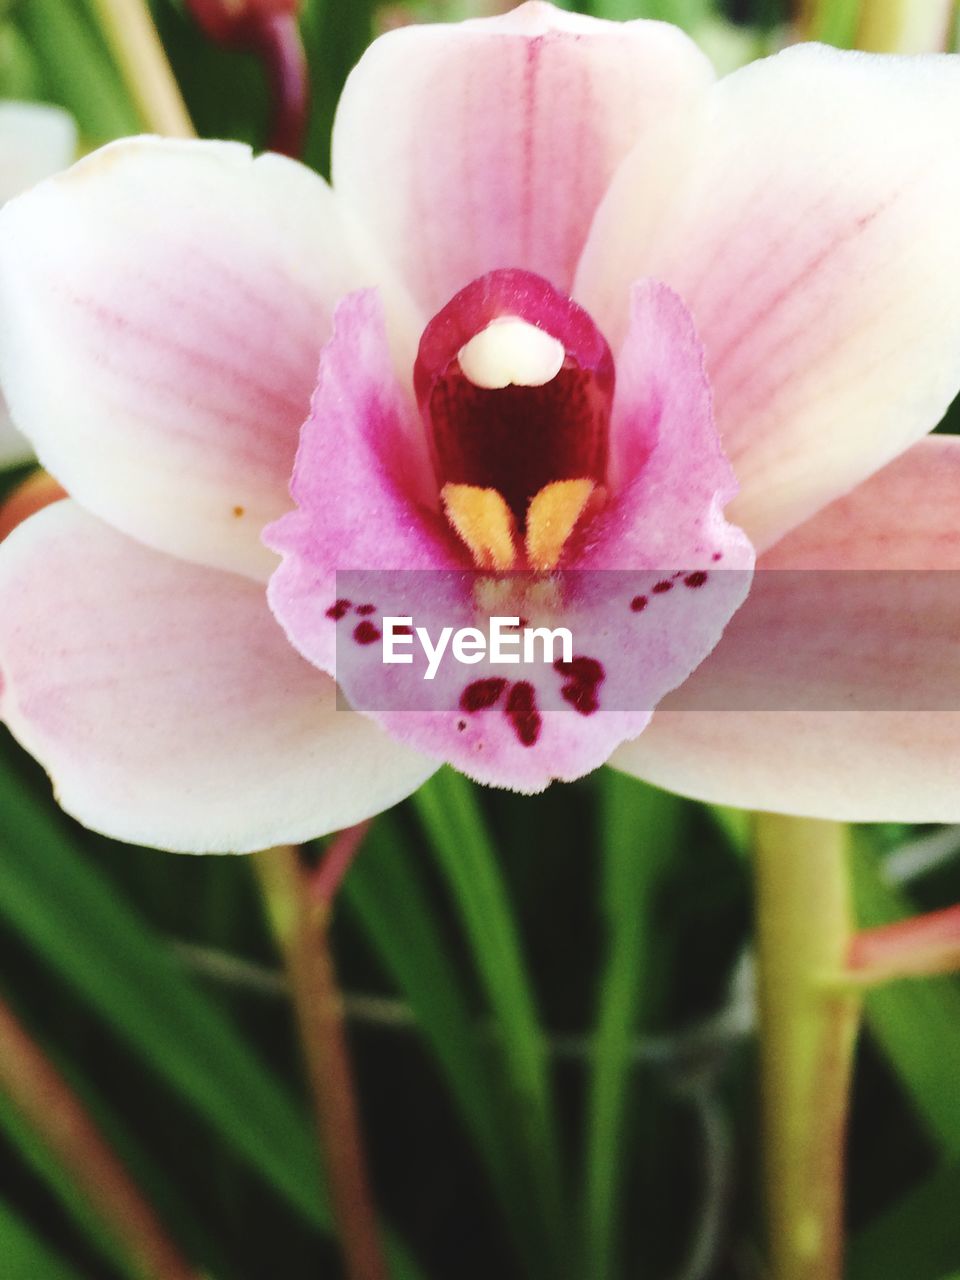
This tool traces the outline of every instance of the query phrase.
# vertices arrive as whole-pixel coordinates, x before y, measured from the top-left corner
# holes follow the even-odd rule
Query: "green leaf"
[[[670,22],[691,32],[710,15],[712,7],[711,0],[594,0],[589,9],[597,16],[617,20],[626,20],[640,17]],[[588,6],[577,4],[573,8],[585,8]]]
[[[617,1272],[617,1252],[626,1150],[624,1143],[626,1106],[631,1079],[630,1044],[637,1029],[645,1024],[645,995],[656,909],[655,893],[663,870],[676,852],[683,811],[679,799],[609,769],[601,773],[603,874],[602,904],[608,935],[606,962],[601,977],[588,1102],[587,1151],[583,1211],[584,1270],[594,1280],[606,1280]]]
[[[936,977],[895,982],[867,993],[865,1008],[868,1029],[883,1049],[931,1136],[950,1160],[960,1160],[960,988],[951,977]],[[861,928],[890,923],[916,914],[916,909],[904,894],[883,882],[880,858],[860,840],[852,861],[857,915]]]
[[[208,1124],[308,1220],[329,1228],[329,1212],[322,1197],[311,1130],[299,1108],[258,1059],[211,998],[196,987],[170,948],[123,900],[90,859],[71,841],[66,823],[18,786],[11,772],[0,769],[0,913],[144,1060],[202,1115]]]
[[[857,1235],[848,1252],[847,1280],[943,1280],[944,1273],[955,1267],[960,1250],[960,1215],[956,1212],[960,1197],[960,1166],[954,1166],[938,1173]]]
[[[742,857],[747,857],[750,851],[751,837],[751,816],[748,811],[720,805],[706,805],[706,809],[715,823],[724,835],[733,851]]]
[[[16,9],[16,18],[45,76],[42,87],[49,98],[67,108],[75,117],[85,138],[98,142],[141,131],[141,124],[106,49],[89,20],[85,9],[74,0],[30,0]]]
[[[506,1087],[516,1133],[525,1150],[530,1175],[539,1197],[542,1236],[554,1251],[552,1263],[556,1277],[564,1274],[572,1263],[566,1245],[568,1223],[564,1214],[560,1155],[544,1039],[509,897],[475,792],[462,776],[444,767],[412,798],[429,840],[438,867],[447,884],[471,948],[472,958],[496,1023]]]
[[[39,96],[39,70],[34,56],[26,40],[20,31],[5,19],[0,19],[0,83],[3,87],[3,96],[23,100],[32,99]]]
[[[808,38],[830,44],[842,48],[851,48],[855,46],[861,0],[815,0],[813,16],[810,25],[810,32]]]
[[[82,1276],[71,1267],[41,1239],[27,1223],[17,1216],[8,1204],[0,1199],[0,1256],[3,1260],[3,1274],[6,1280],[83,1280]]]
[[[530,1188],[512,1154],[511,1134],[491,1076],[488,1046],[480,1035],[454,959],[441,934],[407,840],[397,820],[385,814],[376,823],[343,886],[343,904],[355,914],[389,975],[407,1000],[478,1153],[525,1262],[526,1275],[549,1274],[545,1243],[530,1210]]]

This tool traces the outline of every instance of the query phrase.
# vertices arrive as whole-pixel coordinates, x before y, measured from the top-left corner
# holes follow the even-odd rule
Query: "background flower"
[[[66,167],[74,157],[76,146],[76,131],[71,116],[55,107],[31,103],[0,101],[0,205],[52,174]],[[28,459],[32,453],[30,446],[14,428],[4,401],[0,397],[0,467],[15,465]]]

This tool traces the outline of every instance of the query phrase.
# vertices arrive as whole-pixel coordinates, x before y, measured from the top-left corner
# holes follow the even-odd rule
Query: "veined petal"
[[[334,334],[322,353],[318,381],[300,443],[290,490],[297,507],[265,530],[266,544],[284,557],[269,584],[270,605],[294,646],[320,669],[335,674],[336,611],[338,570],[367,569],[433,570],[467,567],[470,559],[437,509],[438,499],[422,430],[412,398],[402,387],[392,366],[383,307],[376,291],[366,289],[344,299],[336,310]]]
[[[626,322],[624,279],[651,273],[677,290],[692,310],[704,346],[723,443],[742,487],[731,513],[758,546],[770,545],[777,537],[871,474],[936,425],[960,384],[960,235],[960,163],[953,124],[960,115],[960,61],[947,57],[894,58],[840,52],[820,46],[800,46],[736,72],[713,87],[712,108],[687,178],[674,200],[663,200],[649,150],[641,146],[622,168],[599,212],[578,275],[576,295],[614,340]]]
[[[305,167],[271,154],[253,159],[246,147],[229,143],[174,142],[145,138],[114,143],[9,205],[0,214],[0,355],[5,390],[15,422],[32,441],[41,460],[82,505],[132,537],[180,557],[265,578],[275,561],[260,543],[261,527],[288,506],[287,483],[336,299],[364,279],[364,268],[340,222],[329,188]]]
[[[960,817],[956,764],[960,751],[960,591],[960,536],[955,518],[960,494],[960,439],[943,437],[923,441],[848,496],[835,503],[783,539],[762,558],[751,594],[714,652],[683,687],[662,705],[645,733],[614,756],[616,767],[686,795],[732,805],[850,821],[956,822]]]
[[[503,17],[398,29],[376,40],[349,78],[336,117],[333,142],[333,183],[338,195],[376,236],[428,317],[470,281],[496,268],[517,267],[540,274],[567,294],[595,210],[617,166],[633,144],[665,116],[678,123],[697,115],[713,73],[697,46],[674,27],[654,22],[612,23],[566,13],[544,3],[527,3]]]
[[[0,103],[0,205],[45,178],[67,167],[74,158],[77,138],[75,123],[70,115],[57,107],[37,103],[6,101]]]
[[[13,733],[51,774],[61,805],[86,825],[119,839],[178,851],[243,852],[286,842],[297,842],[352,824],[399,801],[424,781],[434,766],[389,739],[367,719],[336,707],[335,684],[295,654],[267,609],[262,588],[233,574],[183,563],[125,538],[68,500],[47,508],[20,526],[0,548],[0,713]]]
[[[710,387],[704,371],[704,354],[690,315],[679,296],[659,282],[647,280],[634,285],[629,292],[631,306],[629,327],[617,361],[617,383],[611,427],[611,476],[613,495],[607,509],[590,527],[571,561],[579,569],[605,570],[636,567],[739,570],[741,600],[746,593],[754,560],[753,548],[741,530],[727,522],[723,513],[737,492],[737,482],[722,449],[714,421]]]

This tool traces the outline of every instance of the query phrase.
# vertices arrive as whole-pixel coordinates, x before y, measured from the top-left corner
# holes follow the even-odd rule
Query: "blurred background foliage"
[[[378,1200],[409,1256],[395,1275],[443,1280],[620,1280],[749,1280],[761,1276],[751,972],[751,890],[745,819],[664,795],[607,771],[534,799],[475,789],[448,772],[375,825],[338,901],[334,935]],[[80,829],[56,808],[44,775],[0,730],[0,989],[90,1108],[181,1246],[216,1280],[287,1280],[339,1274],[285,988],[247,859],[182,857],[118,845]],[[850,1147],[850,1280],[949,1280],[960,1268],[960,984],[946,978],[894,985],[871,996],[857,1065]],[[8,1280],[113,1280],[134,1274],[62,1170],[0,1095],[0,1274]],[[0,94],[55,101],[72,110],[88,147],[139,127],[86,0],[5,0],[0,6]],[[862,925],[960,901],[960,830],[859,828],[854,870]],[[157,23],[200,133],[263,143],[268,101],[257,64],[205,41],[180,3],[156,0]],[[302,21],[315,95],[307,159],[325,171],[332,114],[344,77],[373,34],[413,12],[422,19],[463,16],[468,3],[376,6],[367,0],[307,0]],[[722,11],[705,0],[594,0],[593,13],[668,18],[697,34],[718,60],[732,65],[775,47],[789,15],[781,0],[731,0]],[[850,39],[855,5],[837,0],[832,37]],[[0,494],[24,473],[0,474]]]

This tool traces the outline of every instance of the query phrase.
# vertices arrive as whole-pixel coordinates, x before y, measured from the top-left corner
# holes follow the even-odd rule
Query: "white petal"
[[[496,268],[516,267],[536,272],[567,292],[594,213],[616,167],[636,141],[665,117],[680,123],[702,106],[713,71],[694,43],[676,28],[660,22],[613,23],[564,12],[544,3],[528,3],[503,16],[460,23],[405,27],[381,37],[367,51],[348,80],[337,112],[333,141],[333,182],[337,194],[368,228],[429,317],[472,280]]]
[[[288,481],[334,304],[365,275],[324,182],[304,167],[273,154],[253,159],[246,147],[228,143],[174,142],[145,138],[114,143],[7,206],[0,215],[0,352],[5,390],[16,425],[32,440],[41,461],[82,505],[139,541],[197,562],[265,578],[276,560],[259,544],[260,529],[289,506]]]
[[[18,528],[0,548],[0,712],[13,733],[51,774],[60,804],[83,823],[118,839],[179,851],[240,852],[305,839],[350,825],[394,804],[414,790],[437,766],[394,742],[365,718],[337,706],[335,684],[295,654],[268,610],[262,588],[238,576],[177,561],[121,536],[68,500],[47,508]]]
[[[0,105],[0,205],[44,179],[67,167],[74,159],[77,138],[75,123],[70,115],[56,107],[34,103],[3,101]]]
[[[627,283],[645,273],[666,281],[685,298],[703,340],[724,444],[742,487],[729,513],[761,548],[886,463],[935,426],[960,386],[960,153],[955,140],[960,111],[960,59],[944,57],[893,58],[800,46],[736,72],[716,85],[697,153],[678,192],[673,148],[642,148],[625,163],[598,216],[578,276],[577,295],[615,340],[627,317]]]
[[[750,595],[714,652],[680,691],[665,701],[643,736],[619,750],[613,764],[681,794],[735,806],[850,821],[953,822],[960,820],[957,762],[960,757],[960,539],[956,516],[960,500],[960,438],[925,439],[861,487],[788,535],[761,560]]]

